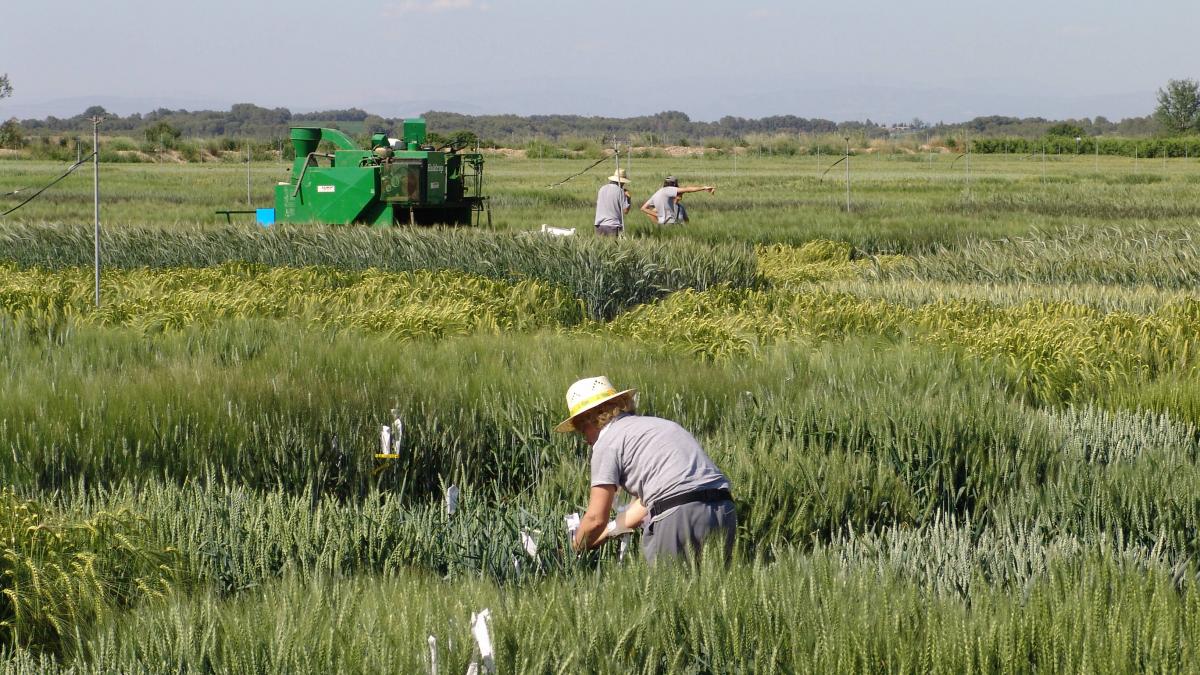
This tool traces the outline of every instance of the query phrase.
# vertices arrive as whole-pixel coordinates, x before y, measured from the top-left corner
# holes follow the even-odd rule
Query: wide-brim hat
[[[581,415],[607,402],[624,397],[635,395],[637,390],[633,389],[618,391],[605,376],[583,378],[571,385],[566,394],[567,403],[570,416],[554,428],[554,432],[565,433],[575,431],[574,421]]]
[[[611,182],[616,182],[621,184],[625,184],[631,182],[626,178],[625,169],[617,169],[615,173],[607,179]]]

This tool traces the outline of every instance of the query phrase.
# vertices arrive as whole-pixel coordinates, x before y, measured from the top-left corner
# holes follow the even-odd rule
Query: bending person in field
[[[707,192],[715,195],[715,186],[690,186],[680,187],[675,176],[667,176],[663,183],[663,187],[659,189],[642,205],[641,210],[653,221],[659,224],[682,223],[687,221],[687,215],[681,200],[681,195],[694,192]]]
[[[624,169],[618,169],[614,175],[609,177],[609,182],[600,188],[597,196],[595,220],[595,230],[597,235],[604,236],[620,236],[624,228],[624,218],[631,208],[631,200],[630,195],[625,186],[630,181],[626,178]]]
[[[571,416],[554,428],[558,432],[577,431],[591,448],[590,499],[572,542],[575,550],[593,549],[606,541],[645,525],[641,540],[643,557],[651,563],[660,558],[686,558],[697,562],[705,540],[714,539],[721,544],[727,563],[732,555],[737,518],[728,480],[692,435],[677,423],[664,419],[636,414],[636,390],[617,391],[605,376],[581,379],[570,386],[566,397]],[[610,523],[609,518],[618,486],[636,499]]]

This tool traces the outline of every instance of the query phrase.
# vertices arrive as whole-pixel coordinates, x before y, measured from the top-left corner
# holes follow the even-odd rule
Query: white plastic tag
[[[522,546],[528,555],[532,558],[536,558],[538,550],[538,545],[534,536],[536,532],[531,534],[521,530],[519,534]]]
[[[570,542],[574,540],[581,521],[580,514],[577,512],[565,516],[564,518]]]
[[[473,613],[471,618],[472,632],[479,650],[483,667],[487,672],[494,672],[494,652],[489,628],[490,610],[486,608],[477,613]]]
[[[403,434],[403,422],[397,417],[393,422],[391,426],[392,436],[392,442],[391,444],[392,454],[400,454],[400,450],[402,446]]]
[[[429,635],[427,640],[430,653],[430,669],[431,675],[437,675],[438,671],[438,655],[436,638],[433,634]]]

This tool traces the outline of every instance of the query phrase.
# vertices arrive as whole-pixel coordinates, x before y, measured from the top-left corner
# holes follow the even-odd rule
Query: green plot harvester
[[[290,180],[275,186],[275,219],[279,222],[391,225],[396,224],[427,225],[439,224],[462,225],[479,224],[485,215],[490,226],[490,212],[487,199],[483,194],[483,156],[477,153],[460,153],[454,147],[436,148],[426,143],[425,120],[405,119],[403,125],[403,139],[391,139],[381,132],[371,136],[371,150],[363,150],[341,131],[326,128],[293,127],[289,135],[296,154]],[[334,148],[331,153],[318,151],[323,141]]]

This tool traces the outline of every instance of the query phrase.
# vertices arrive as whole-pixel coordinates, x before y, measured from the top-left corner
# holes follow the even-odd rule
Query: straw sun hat
[[[626,177],[625,169],[617,169],[615,173],[607,179],[611,182],[616,182],[622,184],[626,184],[630,182]]]
[[[565,433],[575,431],[574,423],[578,416],[607,402],[619,398],[636,394],[636,389],[630,389],[618,392],[605,375],[581,379],[571,385],[566,394],[566,398],[570,416],[554,428],[555,432]]]

